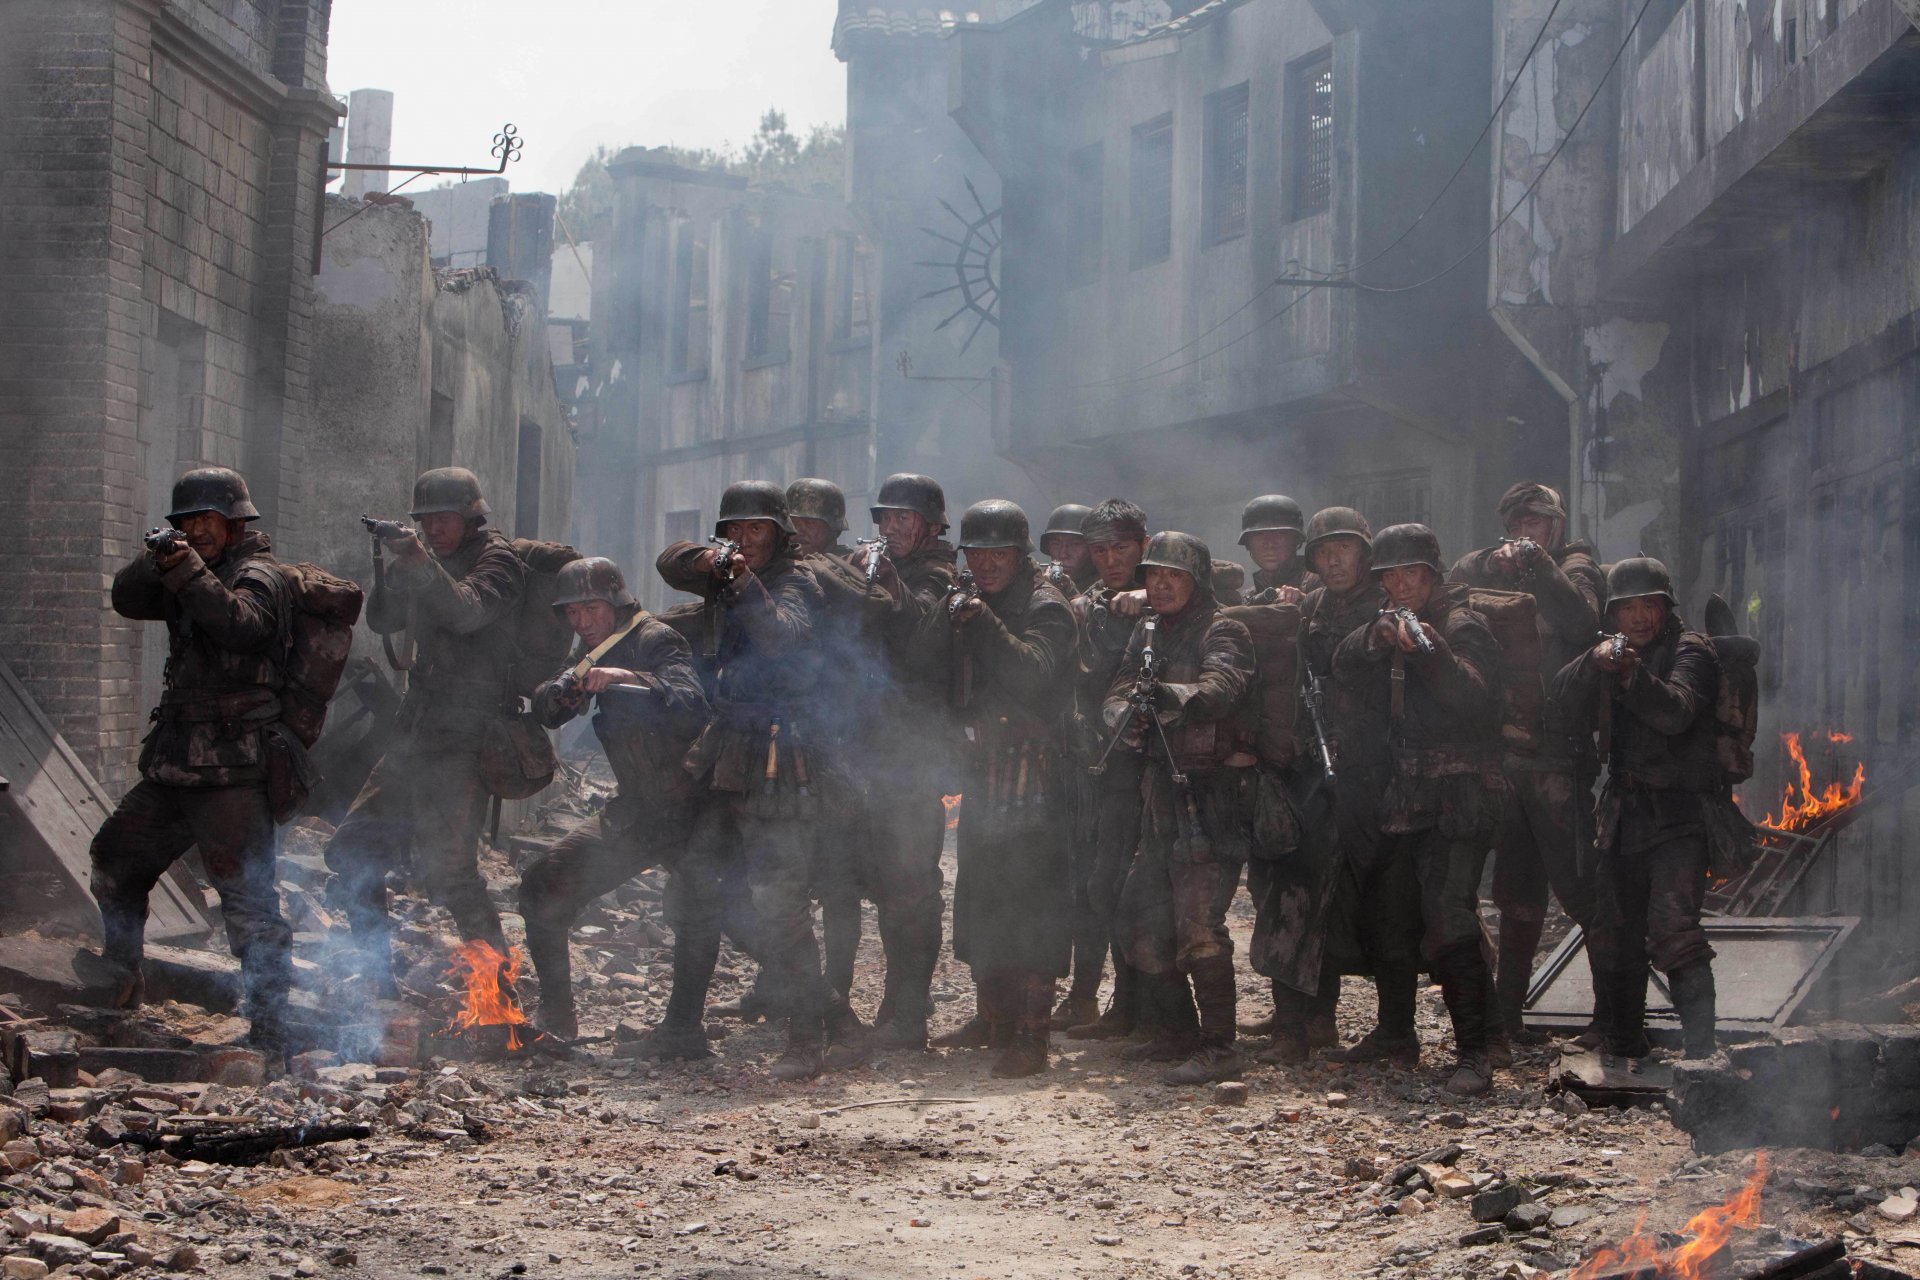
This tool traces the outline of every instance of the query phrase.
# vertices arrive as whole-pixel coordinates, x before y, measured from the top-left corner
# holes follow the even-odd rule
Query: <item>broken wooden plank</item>
[[[6,663],[0,660],[0,772],[10,780],[10,788],[0,792],[0,826],[5,828],[9,850],[16,847],[54,867],[91,910],[89,844],[113,808],[113,801],[29,695]],[[179,878],[177,868],[162,879],[151,897],[147,936],[157,939],[201,938],[211,926],[198,897]]]

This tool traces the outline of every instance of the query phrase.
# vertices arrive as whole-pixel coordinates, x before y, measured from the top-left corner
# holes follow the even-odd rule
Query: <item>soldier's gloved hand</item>
[[[1375,653],[1389,650],[1399,645],[1401,630],[1396,618],[1390,614],[1381,614],[1371,626],[1368,638],[1368,648]]]
[[[1614,647],[1612,639],[1600,641],[1592,652],[1593,661],[1601,670],[1619,675],[1623,684],[1630,681],[1640,665],[1639,653],[1630,645],[1622,645],[1620,655],[1616,658],[1613,653]]]
[[[181,544],[177,550],[161,555],[152,556],[156,570],[163,574],[186,563],[189,557],[199,558],[189,545]]]
[[[982,599],[975,597],[967,601],[952,613],[951,620],[954,626],[969,625],[987,612],[987,607]]]
[[[1503,544],[1495,549],[1489,558],[1489,566],[1493,571],[1507,577],[1520,577],[1529,566],[1529,561],[1515,544]]]
[[[582,681],[581,686],[587,693],[598,694],[613,686],[641,686],[644,680],[639,674],[627,669],[608,667],[595,667],[589,671]]]
[[[1281,585],[1272,589],[1273,597],[1273,603],[1285,605],[1299,605],[1303,603],[1307,594],[1298,587],[1287,585]]]
[[[1123,617],[1138,617],[1146,610],[1146,594],[1144,590],[1133,590],[1114,594],[1110,599],[1109,608],[1117,615]]]
[[[428,551],[415,532],[409,528],[402,536],[385,540],[385,546],[399,561],[416,564],[425,562],[428,558]]]

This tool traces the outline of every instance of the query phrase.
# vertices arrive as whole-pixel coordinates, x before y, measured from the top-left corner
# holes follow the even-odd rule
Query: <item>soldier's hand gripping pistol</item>
[[[888,540],[882,536],[859,538],[856,545],[866,550],[867,556],[864,584],[866,592],[871,594],[877,584]]]
[[[722,588],[731,585],[736,579],[734,560],[743,553],[739,542],[717,536],[708,538],[709,544],[714,547],[713,572],[715,578]],[[703,648],[703,657],[718,657],[725,614],[720,591],[715,591],[705,602],[705,628],[706,642]]]
[[[1544,549],[1530,537],[1502,537],[1501,543],[1508,553],[1520,573],[1530,575],[1538,565]]]
[[[165,529],[156,527],[148,531],[143,539],[146,548],[156,559],[163,559],[176,553],[187,549],[189,545],[185,534],[177,529]]]
[[[1057,589],[1067,591],[1071,584],[1071,579],[1066,569],[1056,561],[1049,560],[1043,570],[1046,581]]]
[[[971,571],[963,570],[958,574],[955,582],[949,589],[946,601],[949,620],[957,624],[960,620],[959,615],[970,604],[981,598],[976,579]]]
[[[415,535],[412,527],[397,521],[376,519],[364,514],[360,520],[374,542],[377,555],[381,544]]]
[[[1411,638],[1416,652],[1423,656],[1431,656],[1438,651],[1434,642],[1427,634],[1417,617],[1411,609],[1390,607],[1382,610],[1382,617],[1391,617],[1404,628]]]

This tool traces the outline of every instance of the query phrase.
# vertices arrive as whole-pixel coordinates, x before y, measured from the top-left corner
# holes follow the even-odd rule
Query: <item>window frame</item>
[[[1175,150],[1175,115],[1169,111],[1132,127],[1130,136],[1129,213],[1130,268],[1136,270],[1166,262],[1172,257]],[[1163,149],[1165,157],[1156,170],[1148,171],[1143,161]],[[1151,223],[1142,215],[1148,198],[1154,200],[1157,216]],[[1151,192],[1146,188],[1150,179],[1156,184]]]
[[[1210,247],[1241,239],[1249,234],[1251,220],[1251,111],[1250,80],[1210,93],[1205,100],[1203,152],[1202,199],[1203,246]],[[1223,182],[1231,176],[1225,170],[1237,150],[1237,191],[1234,199],[1224,201]],[[1227,131],[1237,128],[1237,139]],[[1235,218],[1225,222],[1229,210]]]

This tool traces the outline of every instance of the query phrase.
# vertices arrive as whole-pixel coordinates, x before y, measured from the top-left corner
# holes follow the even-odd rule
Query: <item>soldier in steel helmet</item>
[[[251,1042],[271,1059],[285,1060],[286,1007],[291,978],[291,931],[280,911],[275,868],[278,822],[291,815],[286,798],[272,794],[277,770],[305,764],[300,742],[280,725],[291,597],[266,535],[249,526],[260,517],[241,475],[223,467],[189,470],[175,483],[168,520],[185,538],[137,555],[112,580],[111,605],[123,618],[167,624],[166,686],[140,757],[141,780],[122,799],[91,842],[91,885],[104,925],[103,966],[111,1004],[136,1008],[143,997],[144,930],[150,893],[173,862],[197,844],[208,876],[219,895],[230,947],[241,962]]]
[[[1155,534],[1142,561],[1155,635],[1139,625],[1104,700],[1103,719],[1110,729],[1124,729],[1146,759],[1140,847],[1126,878],[1113,929],[1118,949],[1146,987],[1189,986],[1198,1024],[1170,1028],[1129,1054],[1140,1059],[1178,1062],[1162,1079],[1171,1085],[1189,1085],[1237,1078],[1242,1067],[1237,1047],[1237,989],[1226,915],[1250,851],[1258,763],[1242,712],[1256,669],[1252,638],[1245,625],[1222,616],[1211,590],[1212,553],[1201,539],[1177,531]],[[1185,1002],[1169,998],[1162,1007],[1178,1007]]]
[[[1492,989],[1478,913],[1478,888],[1505,792],[1500,766],[1500,703],[1495,683],[1500,650],[1484,619],[1465,603],[1465,587],[1445,583],[1438,540],[1424,524],[1399,524],[1382,531],[1374,540],[1371,570],[1385,592],[1390,609],[1340,642],[1334,657],[1335,680],[1356,690],[1387,691],[1391,774],[1381,805],[1382,859],[1406,855],[1418,882],[1424,960],[1442,988],[1453,1027],[1457,1060],[1446,1089],[1467,1096],[1487,1093],[1492,1085]]]
[[[1565,710],[1598,734],[1609,772],[1597,811],[1593,925],[1587,941],[1611,998],[1595,1004],[1605,1053],[1642,1058],[1650,1051],[1644,1030],[1647,966],[1661,970],[1682,1024],[1685,1054],[1699,1059],[1715,1052],[1716,991],[1712,965],[1714,953],[1700,921],[1709,868],[1709,810],[1725,793],[1714,716],[1722,667],[1711,640],[1688,629],[1679,615],[1671,575],[1659,560],[1636,556],[1613,565],[1608,574],[1607,623],[1617,631],[1578,655],[1558,675],[1554,689]]]
[[[1058,506],[1051,512],[1039,542],[1040,551],[1050,559],[1044,570],[1047,580],[1069,601],[1093,585],[1097,577],[1081,527],[1091,509],[1080,503],[1066,503]]]
[[[367,624],[383,636],[405,631],[416,646],[395,740],[374,769],[325,851],[361,958],[361,973],[379,990],[393,994],[387,874],[407,865],[433,901],[449,911],[462,938],[507,949],[499,918],[478,866],[478,848],[490,795],[484,756],[488,743],[503,741],[519,702],[515,689],[518,612],[525,583],[524,567],[507,539],[487,524],[490,510],[474,472],[451,466],[425,472],[415,481],[411,515],[415,528],[385,541],[394,564],[377,581],[368,603]]]
[[[592,709],[594,730],[616,779],[616,794],[599,813],[587,818],[522,871],[519,901],[540,993],[539,1018],[542,1029],[566,1041],[578,1037],[567,932],[586,905],[652,865],[671,860],[686,847],[691,825],[691,785],[683,767],[684,756],[707,719],[709,707],[686,642],[676,631],[646,614],[632,596],[617,565],[605,558],[585,558],[560,569],[553,608],[577,635],[576,647],[563,670],[537,688],[533,710],[545,726],[556,729]],[[706,979],[676,971],[671,1001],[655,1038],[672,1043],[682,1057],[707,1056],[701,1009],[687,1000],[707,987]],[[676,909],[672,922],[677,940],[705,930],[713,932],[715,947],[675,946],[675,965],[696,963],[702,954],[717,954],[718,918],[694,919]],[[685,907],[684,894],[671,905]]]
[[[922,627],[946,618],[946,603],[956,578],[957,553],[946,537],[948,518],[943,488],[929,476],[902,472],[884,480],[869,512],[885,547],[864,549],[853,562],[864,575],[871,557],[879,553],[878,581],[901,606],[888,625],[884,644],[890,688],[875,704],[876,722],[860,762],[869,795],[865,877],[869,894],[875,897],[887,965],[884,998],[874,1018],[876,1047],[918,1051],[926,1049],[932,980],[942,946],[943,878],[940,864],[947,819],[942,797],[958,790],[949,726],[947,673],[941,664],[915,661]]]
[[[1256,604],[1275,602],[1299,604],[1307,592],[1321,584],[1298,553],[1305,537],[1303,510],[1293,498],[1275,494],[1253,498],[1243,510],[1239,543],[1255,561],[1254,587],[1246,602]]]
[[[1507,735],[1504,761],[1510,795],[1495,843],[1492,895],[1499,912],[1496,1002],[1508,1039],[1537,1043],[1542,1037],[1523,1028],[1521,1013],[1545,919],[1549,887],[1569,917],[1584,929],[1591,928],[1590,797],[1597,772],[1590,741],[1579,739],[1552,699],[1542,699],[1530,722]],[[1499,514],[1506,536],[1499,544],[1464,555],[1453,567],[1450,580],[1476,587],[1523,592],[1534,598],[1541,641],[1541,680],[1547,683],[1596,636],[1606,586],[1590,545],[1567,539],[1567,514],[1558,492],[1543,484],[1523,481],[1512,486],[1500,500]],[[1605,997],[1596,973],[1595,992]]]
[[[780,1081],[814,1078],[825,1068],[829,998],[812,920],[811,894],[823,794],[843,791],[831,750],[821,738],[818,716],[822,669],[828,659],[821,646],[824,599],[817,577],[799,562],[784,489],[767,481],[746,481],[725,489],[714,528],[726,548],[679,541],[662,552],[655,565],[668,586],[703,598],[709,609],[701,648],[714,653],[712,717],[687,761],[701,799],[694,842],[728,842],[743,872],[762,958],[788,1018],[786,1050],[771,1072]],[[687,885],[688,892],[704,892],[715,886]]]
[[[942,1047],[1000,1049],[992,1070],[997,1077],[1024,1077],[1047,1070],[1049,1028],[1056,982],[1069,971],[1071,900],[1065,770],[1058,729],[1071,689],[1064,676],[1072,663],[1076,624],[1065,599],[1035,571],[1027,517],[1015,503],[995,499],[974,504],[963,517],[960,542],[974,586],[923,618],[913,660],[948,674],[953,710],[964,730],[957,878],[954,905],[954,956],[972,967],[977,1013],[965,1026],[933,1042]]]

